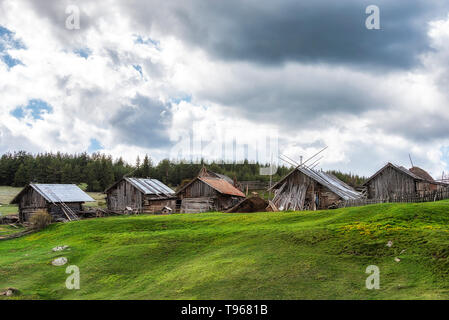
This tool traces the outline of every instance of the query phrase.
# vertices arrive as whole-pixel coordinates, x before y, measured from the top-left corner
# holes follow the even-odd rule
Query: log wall
[[[213,197],[198,197],[196,198],[186,198],[182,199],[180,212],[183,213],[199,213],[204,212],[215,211],[216,209],[215,204],[215,200],[217,200]]]
[[[151,195],[144,195],[139,189],[135,188],[132,184],[125,180],[123,180],[107,192],[107,205],[109,210],[117,212],[125,211],[128,206],[140,213],[159,213],[163,207],[167,206],[175,210],[176,204],[176,198],[174,197],[168,198],[163,196]]]
[[[217,196],[218,192],[214,189],[202,181],[198,179],[197,179],[190,185],[179,194],[180,199],[189,198],[214,197]]]
[[[415,179],[406,174],[399,171],[391,167],[387,167],[375,177],[367,183],[368,199],[388,199],[395,196],[399,194],[408,194],[417,192],[417,187],[415,183]],[[424,188],[421,185],[420,188]]]
[[[37,212],[42,211],[49,213],[52,217],[52,221],[62,221],[67,219],[65,215],[60,206],[48,202],[42,195],[32,188],[28,187],[26,191],[22,195],[20,198],[18,206],[19,206],[19,218],[20,222],[28,222],[33,215]],[[82,202],[74,202],[72,203],[66,203],[66,205],[76,212],[77,211],[82,210]]]
[[[143,211],[143,213],[160,213],[165,206],[169,207],[173,210],[177,209],[176,208],[176,200],[175,198],[165,199],[159,199],[151,197],[149,197],[144,200]]]
[[[48,212],[51,214],[54,221],[63,221],[67,220],[67,217],[60,205],[49,203],[48,206]],[[78,202],[66,202],[65,204],[71,209],[75,212],[82,211],[82,204],[84,203]]]
[[[32,215],[39,211],[44,211],[48,212],[47,200],[43,197],[36,191],[32,187],[28,187],[26,192],[23,193],[20,199],[18,204],[19,210],[19,218],[20,222],[28,222]]]
[[[141,211],[143,207],[143,197],[142,192],[135,188],[132,184],[125,180],[122,180],[112,189],[108,191],[107,196],[107,205],[109,210],[114,211],[122,211],[126,209],[126,207],[130,207],[139,211]]]
[[[226,210],[232,207],[244,198],[223,194],[222,194],[207,184],[200,180],[195,180],[192,184],[185,188],[178,196],[181,201],[180,213],[195,213],[211,211],[221,211]]]

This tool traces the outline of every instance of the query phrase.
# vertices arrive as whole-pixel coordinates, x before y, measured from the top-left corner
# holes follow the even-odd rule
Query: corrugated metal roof
[[[151,194],[160,195],[166,195],[171,196],[175,194],[175,191],[170,188],[158,180],[157,179],[141,178],[124,178],[142,192],[147,195]]]
[[[345,200],[352,200],[360,198],[361,194],[343,182],[333,175],[326,173],[322,171],[316,171],[305,167],[301,167],[297,169],[329,189],[333,192],[338,195]]]
[[[302,166],[304,167],[299,167],[292,171],[286,176],[274,185],[271,189],[273,189],[279,185],[293,173],[297,170],[324,186],[345,200],[352,200],[360,198],[362,195],[351,187],[346,184],[333,175],[326,173],[322,171],[316,171],[312,169]]]
[[[198,179],[199,179],[207,184],[219,192],[223,194],[232,195],[234,196],[245,197],[243,193],[228,182],[226,180],[222,179],[206,177],[198,177]]]
[[[31,187],[44,197],[47,201],[52,202],[93,202],[96,201],[83,191],[77,186],[73,184],[30,184]]]

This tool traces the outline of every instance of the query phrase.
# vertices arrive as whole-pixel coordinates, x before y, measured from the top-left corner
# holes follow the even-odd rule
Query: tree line
[[[134,164],[129,164],[121,158],[114,159],[109,155],[98,153],[91,154],[83,153],[79,154],[53,153],[45,153],[33,154],[23,151],[3,154],[0,159],[0,185],[22,187],[31,182],[40,183],[64,183],[87,184],[87,191],[101,192],[124,176],[141,177],[149,177],[157,179],[174,188],[185,183],[196,176],[203,165],[214,172],[226,175],[239,181],[269,181],[270,177],[259,174],[260,168],[268,166],[260,163],[251,163],[247,160],[234,163],[225,163],[209,162],[202,160],[197,162],[183,161],[173,161],[165,159],[154,165],[150,156],[146,155],[143,159],[138,156]],[[348,184],[353,185],[360,183],[363,179],[354,175],[337,172],[337,176]],[[290,171],[290,167],[280,166],[271,180],[278,181]]]
[[[0,159],[0,185],[22,187],[31,182],[40,183],[60,183],[87,184],[87,191],[102,191],[126,175],[134,177],[149,177],[157,179],[170,186],[175,187],[182,184],[196,176],[203,165],[215,172],[240,180],[268,181],[270,177],[259,175],[259,169],[265,165],[245,161],[238,163],[228,164],[202,161],[196,162],[180,161],[176,162],[165,159],[154,165],[150,156],[146,155],[143,159],[137,158],[135,164],[129,164],[121,158],[113,159],[112,156],[99,153],[90,154],[84,153],[79,154],[53,153],[45,153],[33,154],[23,151],[3,154]],[[280,167],[273,180],[280,179],[280,177],[288,172],[288,167]]]

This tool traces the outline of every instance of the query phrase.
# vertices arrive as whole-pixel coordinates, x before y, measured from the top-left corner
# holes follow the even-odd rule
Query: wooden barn
[[[77,186],[72,184],[28,184],[11,202],[11,204],[18,204],[19,210],[19,222],[27,222],[32,216],[35,213],[42,210],[48,212],[52,217],[52,221],[63,221],[78,220],[76,213],[83,210],[82,205],[86,202],[94,202],[94,200]]]
[[[173,210],[176,205],[176,201],[175,192],[157,179],[141,178],[133,178],[125,177],[114,184],[105,191],[107,195],[107,208],[112,211],[122,212],[131,208],[134,212],[141,213],[158,213],[167,212],[167,210],[163,210],[165,206]]]
[[[418,167],[414,167],[409,170],[402,166],[399,166],[388,162],[387,164],[370,177],[364,184],[366,188],[366,194],[369,199],[381,199],[388,200],[403,195],[422,195],[426,192],[440,190],[447,187],[447,185],[441,182],[437,182],[424,170]]]
[[[274,197],[271,203],[276,207],[274,208],[281,211],[288,210],[312,210],[334,208],[343,200],[353,200],[361,198],[362,195],[333,175],[322,171],[316,171],[301,165],[293,170],[268,190],[274,192]]]
[[[234,186],[233,180],[226,176],[212,172],[203,167],[198,176],[180,189],[176,194],[178,198],[178,203],[181,213],[195,213],[211,211],[223,211],[233,207],[246,197],[241,191]]]

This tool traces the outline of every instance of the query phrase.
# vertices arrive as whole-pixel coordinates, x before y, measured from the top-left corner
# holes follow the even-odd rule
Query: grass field
[[[14,214],[18,212],[18,209],[16,205],[9,205],[10,201],[19,193],[22,188],[11,187],[7,186],[0,186],[0,216],[3,215]]]
[[[53,225],[41,232],[18,239],[0,241],[0,288],[12,286],[22,291],[18,298],[45,299],[449,299],[449,201],[420,204],[385,204],[325,211],[240,214],[211,213],[162,216],[129,216],[95,219]],[[52,258],[67,256],[70,265],[78,265],[81,275],[81,290],[69,290],[65,288],[65,267],[51,266]],[[380,290],[368,290],[365,286],[367,265],[377,265],[380,269]],[[58,245],[70,245],[70,250],[54,254],[51,249]],[[392,247],[385,246],[389,240],[394,242]]]
[[[9,202],[23,189],[21,188],[5,186],[0,186],[0,204],[9,204]]]
[[[106,202],[106,196],[104,193],[94,192],[85,192],[89,195],[96,201],[94,202],[86,202],[84,205],[87,207],[98,207],[105,208],[107,207]]]
[[[0,216],[5,215],[14,214],[18,213],[18,209],[17,205],[0,205]]]
[[[0,237],[3,236],[4,236],[18,232],[25,230],[25,228],[21,226],[15,226],[15,227],[8,225],[0,225]]]
[[[106,194],[99,192],[85,192],[88,194],[95,200],[95,202],[91,202],[85,203],[85,206],[88,207],[100,207],[104,208],[107,206],[106,203]],[[87,183],[83,183],[78,186],[84,191],[86,191],[87,187]]]

